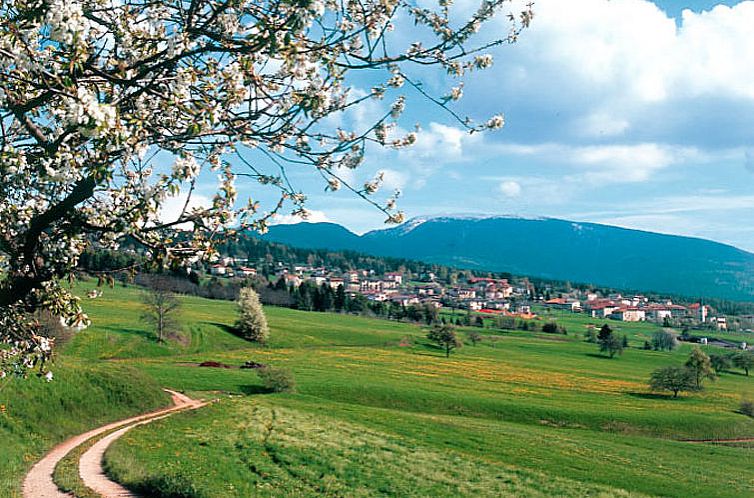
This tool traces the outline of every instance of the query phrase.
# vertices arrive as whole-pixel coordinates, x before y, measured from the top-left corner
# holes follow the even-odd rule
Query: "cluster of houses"
[[[266,275],[272,283],[283,279],[287,287],[297,287],[304,282],[308,281],[318,286],[327,285],[335,290],[341,285],[348,294],[361,294],[371,301],[396,303],[405,306],[427,304],[438,307],[449,306],[476,311],[481,311],[511,314],[520,314],[525,317],[533,317],[530,305],[517,306],[515,310],[511,310],[511,298],[527,296],[528,288],[515,287],[506,279],[482,278],[472,278],[456,285],[448,285],[437,280],[434,274],[430,273],[412,278],[410,282],[402,272],[388,272],[381,274],[365,269],[342,271],[306,265],[286,265],[276,262],[274,273]],[[257,269],[249,267],[247,260],[237,258],[221,257],[208,268],[210,275],[221,277],[252,277],[257,275]]]
[[[453,285],[438,281],[432,273],[413,277],[409,280],[403,272],[387,272],[379,275],[373,270],[364,269],[343,271],[307,265],[287,265],[280,262],[274,264],[274,271],[265,275],[273,282],[283,280],[287,288],[295,288],[307,281],[319,286],[326,285],[336,290],[340,285],[350,295],[361,294],[371,301],[396,303],[403,306],[420,305],[446,306],[480,312],[526,318],[537,317],[532,312],[532,305],[542,305],[547,308],[588,314],[595,318],[634,322],[644,321],[684,323],[710,325],[720,330],[727,330],[728,325],[725,316],[716,316],[709,306],[699,303],[684,306],[670,301],[655,302],[642,295],[626,296],[615,294],[602,296],[595,292],[575,292],[566,297],[547,299],[540,295],[535,295],[530,283],[525,278],[513,284],[506,279],[473,277]],[[209,267],[210,275],[222,277],[252,277],[257,275],[257,269],[250,266],[248,261],[240,258],[222,257]]]
[[[587,293],[585,301],[569,298],[557,298],[544,301],[544,305],[548,307],[576,312],[584,312],[595,318],[605,318],[628,322],[653,321],[662,323],[667,321],[686,322],[697,324],[709,324],[720,330],[727,330],[727,319],[723,316],[715,316],[712,309],[708,306],[700,303],[694,303],[688,306],[676,304],[669,300],[664,302],[654,302],[645,296],[637,295],[628,297],[618,294],[602,297],[594,293]]]

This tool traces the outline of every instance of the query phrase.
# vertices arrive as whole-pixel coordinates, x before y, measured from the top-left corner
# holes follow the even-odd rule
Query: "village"
[[[526,278],[505,278],[471,277],[451,283],[439,278],[431,272],[416,275],[401,271],[380,273],[370,269],[344,270],[300,264],[289,265],[278,261],[272,265],[273,271],[256,269],[247,259],[223,256],[205,268],[212,277],[235,278],[265,277],[271,282],[288,289],[295,289],[307,281],[319,287],[326,285],[334,291],[341,287],[350,296],[361,295],[370,301],[393,303],[402,306],[430,305],[439,308],[463,309],[484,314],[508,316],[527,320],[537,318],[539,313],[557,310],[575,313],[584,313],[594,318],[630,322],[653,322],[667,326],[680,326],[727,331],[729,326],[727,317],[717,313],[711,306],[698,302],[680,304],[668,299],[651,299],[643,295],[625,295],[616,292],[603,295],[596,291],[573,289],[561,293],[549,287],[538,289]]]

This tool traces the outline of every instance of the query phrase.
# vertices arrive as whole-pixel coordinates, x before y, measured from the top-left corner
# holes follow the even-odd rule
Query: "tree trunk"
[[[6,307],[24,299],[36,288],[41,287],[41,282],[29,277],[14,277],[10,279],[10,285],[1,289],[0,290],[0,307]]]
[[[163,341],[164,323],[164,314],[162,310],[160,310],[162,309],[158,310],[158,342],[161,343],[165,341]]]

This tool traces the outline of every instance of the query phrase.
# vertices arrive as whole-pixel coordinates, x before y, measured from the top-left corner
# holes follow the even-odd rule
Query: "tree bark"
[[[37,261],[40,236],[56,222],[66,217],[77,205],[93,196],[96,183],[95,177],[89,176],[79,181],[68,195],[57,204],[32,219],[23,240],[23,244],[19,249],[17,254],[10,256],[22,259],[27,274],[19,273],[11,277],[8,284],[0,287],[0,307],[6,307],[25,299],[33,290],[41,287],[43,283],[52,279],[55,275],[48,272],[42,272],[38,266]]]

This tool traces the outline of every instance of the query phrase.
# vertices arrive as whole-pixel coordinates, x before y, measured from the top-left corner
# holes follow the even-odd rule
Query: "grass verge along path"
[[[56,447],[35,464],[27,475],[23,485],[23,498],[67,498],[71,496],[59,490],[53,479],[54,470],[57,465],[69,452],[90,439],[105,432],[125,426],[130,427],[186,409],[195,409],[205,404],[173,391],[167,391],[172,395],[174,406],[166,409],[112,423],[87,432],[69,439]]]

